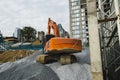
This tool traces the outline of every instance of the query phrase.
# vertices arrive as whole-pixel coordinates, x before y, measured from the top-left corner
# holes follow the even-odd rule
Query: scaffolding
[[[71,37],[78,38],[82,39],[83,43],[84,44],[88,39],[88,32],[89,34],[89,46],[90,50],[91,64],[92,80],[120,80],[120,42],[120,0],[69,0],[70,12],[70,27]],[[102,72],[101,70],[102,67]]]
[[[87,0],[87,6],[88,4],[87,9],[89,10],[88,12],[88,16],[87,14],[89,21],[88,19],[89,35],[90,44],[93,44],[93,41],[94,43],[94,45],[90,45],[90,46],[91,52],[91,66],[94,70],[95,66],[94,68],[95,65],[92,65],[95,62],[93,61],[92,60],[93,58],[97,56],[98,58],[98,55],[96,55],[94,49],[91,49],[92,48],[94,47],[92,46],[100,46],[101,54],[99,58],[101,57],[102,63],[103,79],[106,80],[120,80],[120,75],[119,77],[120,73],[120,7],[119,3],[120,5],[120,0]],[[95,40],[90,38],[95,35],[93,34],[92,33],[92,32],[97,34],[94,28],[98,28],[99,32],[99,39],[101,39],[97,42],[100,43],[101,44],[96,44],[98,43],[94,41]],[[93,79],[94,80],[103,80],[101,79],[100,78],[100,76],[95,75],[100,79],[94,79],[95,74],[93,73],[92,72],[94,78]],[[90,22],[92,21],[90,20],[95,21],[96,18],[97,18],[97,22],[94,23]],[[96,10],[92,11],[91,12],[92,8],[96,8]],[[93,23],[93,28],[92,30],[91,26]],[[96,17],[95,19],[94,17],[96,16],[94,15],[98,15]],[[98,67],[96,68],[100,70],[100,68]],[[90,4],[92,3],[97,3],[95,4]],[[98,51],[99,53],[99,48],[96,52]],[[94,27],[95,26],[97,26],[98,24],[98,27]],[[98,23],[97,24],[97,25],[94,24]],[[92,70],[92,71],[96,72],[93,70]],[[95,5],[97,6],[92,6]],[[95,38],[96,40],[96,35]],[[92,19],[94,18],[94,20]]]
[[[119,3],[120,5],[120,0],[98,0],[98,17],[99,27],[101,46],[101,52],[102,60],[103,68],[104,80],[120,80],[120,75],[119,77],[120,71],[120,45],[119,47],[120,43],[120,15],[119,11],[120,13],[120,8]]]

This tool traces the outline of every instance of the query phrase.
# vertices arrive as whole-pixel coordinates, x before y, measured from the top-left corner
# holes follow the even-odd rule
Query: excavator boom
[[[53,29],[55,37],[60,37],[59,29],[58,28],[56,22],[52,21],[49,17],[48,22],[48,35],[52,34],[51,33],[51,27]]]

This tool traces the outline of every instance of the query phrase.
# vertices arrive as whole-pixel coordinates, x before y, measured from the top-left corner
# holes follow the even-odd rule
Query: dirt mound
[[[1,55],[0,53],[0,63],[8,62],[12,62],[19,59],[23,58],[30,55],[34,53],[34,51],[24,50],[6,50],[8,51],[4,51]]]
[[[16,61],[14,62],[10,62],[4,63],[0,65],[0,80],[60,80],[57,75],[53,70],[48,67],[41,64],[42,63],[37,63],[34,61],[36,57],[36,56],[42,54],[39,52],[35,52],[34,54],[24,58]]]
[[[88,51],[90,50],[85,50],[87,51],[82,51],[81,53],[77,53],[76,56],[78,60],[78,62],[71,64],[66,65],[62,65],[58,62],[47,64],[45,66],[40,63],[36,63],[35,60],[36,56],[41,55],[42,53],[41,51],[37,52],[36,52],[32,55],[16,61],[11,63],[11,62],[1,64],[0,67],[0,80],[59,80],[58,78],[59,76],[60,80],[91,80],[89,59],[87,58],[89,58]],[[84,58],[86,60],[81,60]]]
[[[38,40],[36,40],[31,44],[36,45],[40,45],[42,43]]]

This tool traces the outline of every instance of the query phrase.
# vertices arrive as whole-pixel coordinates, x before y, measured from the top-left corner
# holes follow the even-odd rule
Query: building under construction
[[[70,30],[71,34],[70,32],[71,37],[75,38],[82,39],[84,45],[85,44],[88,42],[88,26],[87,19],[86,14],[87,16],[86,2],[85,0],[69,0],[69,4],[70,8],[69,11],[70,9]]]
[[[70,16],[70,27],[71,37],[75,38],[79,38],[82,39],[84,46],[84,43],[89,42],[90,54],[91,54],[91,68],[93,79],[91,80],[120,80],[120,41],[120,0],[69,0]],[[89,34],[89,41],[88,40],[88,32]]]

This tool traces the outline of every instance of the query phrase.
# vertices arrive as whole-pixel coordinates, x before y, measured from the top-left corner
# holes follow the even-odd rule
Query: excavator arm
[[[52,34],[51,33],[51,29],[52,27],[55,37],[60,37],[60,35],[58,27],[56,23],[57,22],[52,21],[49,17],[48,22],[48,35]]]

